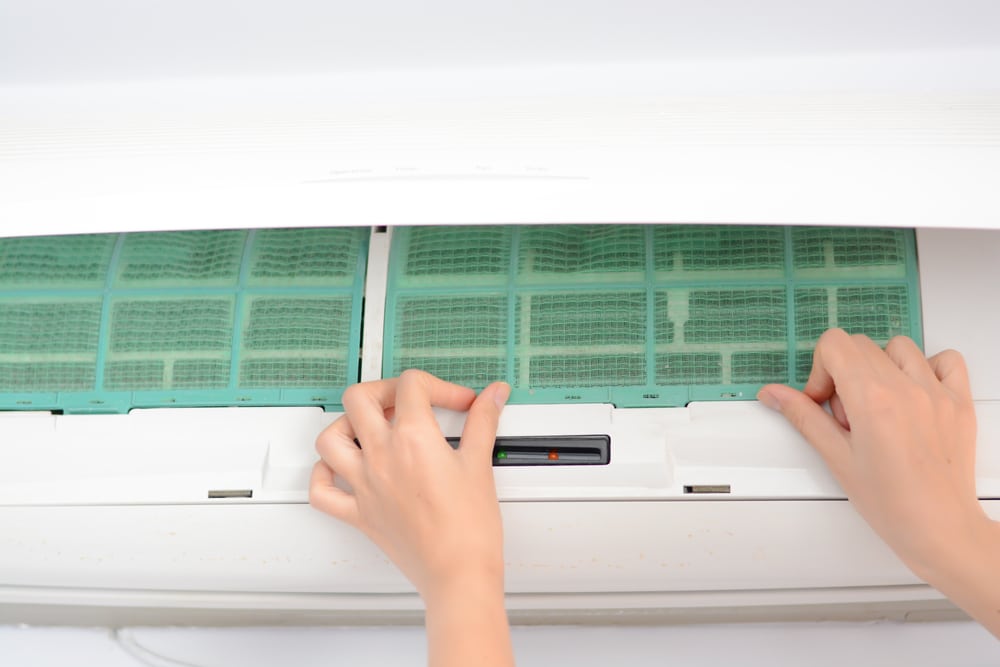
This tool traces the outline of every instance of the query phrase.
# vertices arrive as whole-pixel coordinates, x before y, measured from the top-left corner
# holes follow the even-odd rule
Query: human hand
[[[816,346],[813,368],[803,393],[782,385],[768,385],[758,394],[761,402],[782,412],[818,451],[860,514],[911,569],[926,579],[991,524],[977,500],[975,480],[976,420],[966,367],[960,353],[949,350],[927,359],[911,339],[899,336],[890,341],[884,352],[869,338],[835,329],[825,332]],[[832,416],[819,406],[829,400]]]
[[[502,602],[503,557],[501,520],[492,471],[492,452],[500,413],[511,389],[504,383],[494,383],[477,395],[470,389],[447,383],[427,373],[411,369],[397,378],[350,386],[343,395],[345,413],[318,437],[316,446],[321,459],[314,467],[310,487],[311,505],[360,529],[386,553],[418,590],[428,606],[471,581],[498,591]],[[432,406],[469,412],[459,447],[456,451],[445,441],[432,412]],[[341,476],[351,486],[350,492],[334,486],[335,476]]]
[[[816,346],[812,371],[803,392],[781,385],[765,385],[758,396],[761,402],[779,411],[816,448],[860,514],[915,574],[934,586],[1000,638],[1000,579],[995,568],[1000,559],[1000,523],[990,520],[977,499],[975,476],[976,418],[966,365],[961,355],[950,349],[927,359],[911,339],[900,337],[890,340],[884,352],[867,337],[833,329],[824,333]],[[832,416],[819,406],[828,400]]]

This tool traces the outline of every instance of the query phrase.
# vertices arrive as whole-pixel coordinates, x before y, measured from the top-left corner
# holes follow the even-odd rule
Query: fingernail
[[[510,395],[511,389],[509,385],[505,383],[501,383],[494,391],[494,400],[497,406],[498,410],[502,410],[506,403]]]
[[[773,410],[780,411],[780,402],[777,396],[772,392],[762,389],[757,395],[757,400],[767,407]]]

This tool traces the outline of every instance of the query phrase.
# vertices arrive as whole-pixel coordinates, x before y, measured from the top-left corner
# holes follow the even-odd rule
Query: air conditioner
[[[915,337],[929,353],[955,346],[969,361],[979,421],[977,488],[988,514],[1000,516],[1000,376],[995,299],[1000,220],[986,184],[997,171],[995,98],[965,103],[944,95],[939,99],[743,100],[736,111],[719,111],[718,99],[610,102],[585,124],[573,100],[522,102],[522,113],[484,117],[469,106],[448,112],[469,119],[452,134],[433,135],[441,117],[416,106],[404,130],[377,113],[366,126],[314,118],[254,120],[267,150],[258,155],[249,128],[203,160],[197,150],[212,119],[97,135],[87,121],[60,120],[58,145],[23,131],[3,178],[20,186],[4,202],[0,273],[0,619],[36,622],[375,622],[419,617],[420,603],[411,586],[362,535],[307,506],[307,483],[316,435],[337,417],[344,387],[416,366],[476,387],[502,377],[514,386],[493,459],[505,526],[508,605],[514,619],[558,619],[931,618],[958,612],[904,567],[855,512],[814,451],[780,418],[752,400],[765,381],[804,382],[814,341],[830,325],[867,333],[882,342],[899,333]],[[383,148],[366,167],[328,169],[314,145],[344,147],[355,160],[371,145]],[[953,181],[966,199],[907,189],[906,174],[922,186]],[[438,418],[447,436],[460,434],[463,415],[441,412]],[[790,123],[777,146],[760,147],[779,117]],[[427,147],[442,136],[458,136],[444,158]],[[390,151],[384,129],[414,142]],[[933,222],[946,206],[975,212]],[[25,109],[52,93],[20,92]],[[66,194],[44,196],[46,173]],[[274,162],[299,167],[291,178],[271,170]],[[701,117],[709,108],[744,127]],[[464,131],[490,141],[462,147]],[[603,150],[577,149],[589,135]],[[141,185],[155,163],[160,182]],[[238,175],[213,173],[245,162]],[[275,145],[302,144],[277,156]],[[721,197],[707,196],[714,177]]]

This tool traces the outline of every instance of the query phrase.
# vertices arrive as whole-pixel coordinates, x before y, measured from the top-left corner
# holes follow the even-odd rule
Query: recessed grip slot
[[[495,440],[492,459],[494,466],[542,466],[607,465],[610,461],[610,437],[606,435],[579,435],[577,436],[534,436],[500,437]],[[446,439],[453,448],[458,448],[460,439],[455,437]]]
[[[727,494],[731,493],[731,486],[728,484],[700,484],[696,485],[683,485],[683,492],[686,494]]]
[[[253,492],[251,489],[226,489],[222,490],[208,490],[208,499],[244,498],[252,498]]]

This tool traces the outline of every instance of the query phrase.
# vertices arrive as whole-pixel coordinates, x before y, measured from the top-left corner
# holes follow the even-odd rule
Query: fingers
[[[929,388],[937,385],[938,381],[928,361],[916,343],[906,336],[897,336],[890,340],[885,349],[885,353],[899,369],[913,380],[922,385]]]
[[[344,478],[351,487],[356,488],[361,479],[362,467],[362,452],[354,443],[355,434],[350,422],[346,415],[338,419],[321,433],[316,442],[316,449],[322,460],[337,474]]]
[[[842,401],[838,393],[834,393],[829,400],[830,407],[833,415],[842,428],[850,432],[850,424]]]
[[[309,501],[312,506],[355,527],[359,527],[359,511],[355,497],[334,485],[335,476],[333,470],[322,461],[318,461],[314,466],[311,476],[309,491]]]
[[[845,469],[846,458],[849,452],[849,444],[846,432],[836,419],[824,411],[819,404],[807,395],[792,388],[782,385],[766,385],[758,395],[758,399],[767,406],[782,413],[786,418],[815,448],[834,472]]]
[[[929,366],[942,385],[959,397],[968,401],[973,400],[968,372],[964,359],[960,353],[954,350],[945,350],[928,359]]]
[[[367,443],[374,446],[388,439],[389,427],[385,412],[386,408],[393,405],[397,388],[398,380],[396,378],[353,385],[346,389],[342,397],[345,412],[358,438],[363,444]]]
[[[461,439],[460,452],[468,452],[467,455],[478,461],[484,461],[490,466],[500,414],[510,394],[510,387],[505,383],[499,382],[490,385],[479,394],[469,410]]]
[[[854,338],[841,329],[830,329],[821,336],[814,351],[813,366],[804,389],[805,394],[816,403],[822,403],[830,399],[836,390],[836,386],[846,381],[852,370],[867,365],[865,351]]]
[[[431,407],[435,406],[457,411],[467,411],[475,399],[475,392],[471,389],[447,382],[423,371],[415,370],[407,370],[401,374],[395,398],[395,416],[397,423],[407,423],[413,426],[422,426],[438,428]]]

